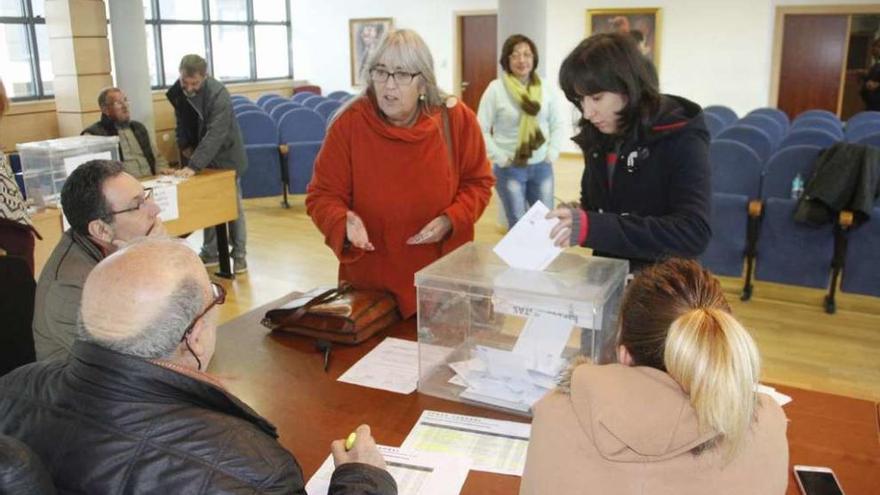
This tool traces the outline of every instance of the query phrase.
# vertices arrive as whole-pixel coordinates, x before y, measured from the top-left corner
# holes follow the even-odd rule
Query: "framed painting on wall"
[[[587,35],[606,32],[619,32],[631,34],[639,44],[640,51],[659,67],[661,10],[657,8],[633,8],[631,9],[595,9],[587,10],[587,20],[586,27]]]
[[[351,68],[351,80],[353,86],[361,86],[365,83],[363,71],[365,64],[383,36],[393,29],[393,18],[360,18],[360,19],[349,19]]]

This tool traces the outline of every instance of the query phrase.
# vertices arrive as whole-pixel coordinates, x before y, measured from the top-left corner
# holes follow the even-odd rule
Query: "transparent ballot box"
[[[93,159],[119,160],[118,136],[103,137],[86,135],[62,138],[43,141],[16,144],[21,159],[22,173],[29,202],[37,206],[43,206],[49,203],[57,203],[64,183],[69,174],[79,165]]]
[[[598,362],[612,361],[619,306],[629,266],[628,261],[563,253],[543,272],[511,268],[493,252],[491,245],[471,242],[421,270],[415,276],[418,298],[419,392],[528,415],[532,404],[556,385],[559,374],[567,368],[570,361],[580,355]]]

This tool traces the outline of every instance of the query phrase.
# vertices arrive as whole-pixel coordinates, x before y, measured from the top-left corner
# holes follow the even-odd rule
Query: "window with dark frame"
[[[166,88],[174,84],[178,76],[178,65],[182,56],[189,53],[199,54],[208,61],[209,71],[213,77],[224,82],[248,82],[292,77],[291,28],[289,13],[289,0],[202,0],[182,2],[175,0],[144,0],[144,10],[151,85],[155,89]]]
[[[0,0],[0,65],[3,69],[1,74],[8,96],[14,101],[21,101],[51,98],[53,94],[53,75],[49,51],[48,35],[45,20],[44,0]]]

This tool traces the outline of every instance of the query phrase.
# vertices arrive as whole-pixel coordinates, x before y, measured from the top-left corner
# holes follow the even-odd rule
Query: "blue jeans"
[[[229,240],[231,251],[231,257],[235,259],[244,259],[246,256],[246,242],[247,238],[246,223],[242,203],[240,179],[236,180],[236,204],[239,217],[235,220],[227,223],[229,234]],[[208,257],[218,257],[218,251],[215,227],[211,227],[203,230],[203,245],[201,251],[202,255]]]
[[[505,167],[494,164],[494,172],[496,179],[496,190],[502,202],[509,227],[513,227],[516,223],[535,202],[539,200],[552,209],[554,205],[554,182],[552,165],[546,161],[529,165],[525,167],[517,167],[512,165]]]

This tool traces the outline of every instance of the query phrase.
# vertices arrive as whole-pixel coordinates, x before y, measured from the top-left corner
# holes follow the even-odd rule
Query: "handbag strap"
[[[340,298],[352,290],[354,290],[350,283],[343,281],[336,287],[328,290],[314,297],[301,307],[297,308],[293,315],[289,318],[294,321],[297,320],[304,316],[312,307],[334,301]]]
[[[450,167],[454,169],[454,158],[451,135],[450,126],[450,121],[448,113],[448,109],[446,105],[442,103],[441,107],[442,109],[441,114],[443,125],[444,140],[446,144],[449,158]]]

